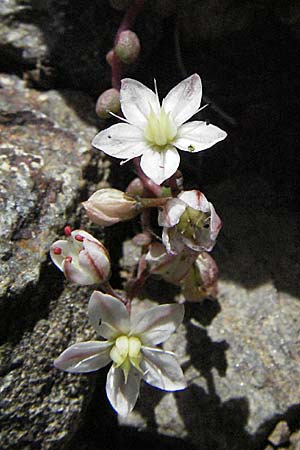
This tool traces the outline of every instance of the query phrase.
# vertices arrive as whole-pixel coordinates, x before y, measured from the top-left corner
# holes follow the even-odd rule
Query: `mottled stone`
[[[300,432],[299,430],[291,434],[290,439],[290,450],[300,450]]]
[[[0,445],[1,449],[63,449],[76,430],[93,388],[93,376],[76,376],[65,374],[53,368],[53,361],[64,349],[77,340],[87,340],[93,336],[92,329],[87,324],[87,301],[93,289],[64,288],[63,276],[48,260],[49,246],[61,235],[66,222],[79,225],[78,202],[86,185],[85,174],[89,169],[92,156],[90,140],[97,131],[93,125],[86,125],[68,105],[63,95],[57,91],[41,92],[25,88],[24,83],[14,76],[0,75],[0,162],[0,210],[0,255],[1,259],[0,308],[0,375],[1,379],[0,396]],[[93,104],[87,96],[79,93],[77,100],[92,118]],[[101,164],[100,171],[94,180],[101,176]]]
[[[290,430],[286,421],[280,421],[276,426],[270,435],[268,436],[268,440],[275,446],[283,445],[284,444],[288,443],[289,438],[290,434]]]
[[[186,304],[185,322],[164,346],[168,350],[175,351],[184,368],[189,385],[188,389],[175,394],[156,394],[143,387],[137,409],[150,430],[156,427],[161,433],[179,437],[184,436],[199,448],[211,448],[223,450],[262,448],[270,431],[270,423],[274,418],[284,414],[293,406],[299,403],[297,395],[300,376],[300,356],[298,346],[300,323],[300,309],[299,246],[294,244],[299,241],[299,216],[289,210],[277,209],[276,196],[268,185],[257,176],[249,180],[237,178],[210,189],[207,193],[223,220],[224,226],[215,255],[220,270],[219,297],[217,302],[205,301],[202,305]],[[161,290],[161,300],[165,302],[166,292]],[[154,409],[156,419],[148,412]],[[176,398],[176,406],[170,406]],[[128,417],[126,424],[131,423]]]

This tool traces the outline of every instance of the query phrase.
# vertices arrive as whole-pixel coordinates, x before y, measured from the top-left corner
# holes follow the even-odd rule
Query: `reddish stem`
[[[125,14],[120,24],[115,37],[114,45],[116,45],[118,41],[119,36],[122,31],[132,28],[136,19],[138,15],[142,10],[144,6],[145,0],[135,0],[128,9]],[[123,77],[124,65],[114,52],[112,62],[112,87],[116,89],[120,90],[121,78]]]

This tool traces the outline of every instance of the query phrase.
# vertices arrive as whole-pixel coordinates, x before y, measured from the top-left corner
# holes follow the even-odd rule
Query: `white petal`
[[[163,228],[162,237],[162,241],[168,253],[176,255],[180,254],[184,249],[184,245],[182,239],[182,235],[178,232],[177,232],[176,228],[169,228],[165,227]]]
[[[138,81],[128,78],[121,80],[120,100],[122,112],[129,122],[141,128],[144,128],[146,124],[148,115],[149,115],[152,109],[155,114],[158,114],[160,108],[158,96],[151,90]]]
[[[130,369],[127,380],[127,383],[125,383],[124,375],[122,369],[112,366],[109,371],[107,377],[106,390],[107,396],[112,406],[119,415],[123,416],[127,416],[131,412],[135,405],[139,394],[139,389],[140,385],[141,375],[137,370],[132,367]]]
[[[121,123],[112,126],[102,131],[95,136],[92,142],[93,146],[111,156],[123,159],[130,159],[141,155],[145,148],[144,138],[141,130],[130,124]]]
[[[185,122],[197,112],[200,106],[202,94],[202,85],[201,80],[198,74],[194,74],[181,82],[171,90],[163,101],[162,107],[166,110],[165,111],[170,113],[173,119],[177,126],[181,125]]]
[[[174,332],[182,321],[184,316],[184,309],[183,305],[175,304],[166,304],[164,305],[156,306],[138,315],[133,321],[131,328],[131,335],[135,335],[139,337],[144,345],[156,345],[168,339],[170,335]]]
[[[167,202],[163,208],[159,211],[158,220],[158,224],[161,226],[171,227],[176,225],[179,221],[181,216],[184,212],[186,208],[186,206],[184,202],[177,198],[172,198],[171,200],[167,201]]]
[[[162,390],[173,391],[180,390],[186,388],[186,382],[182,370],[173,353],[157,349],[142,347],[142,352],[144,357],[141,363],[141,367],[144,372],[143,379],[149,384]]]
[[[197,210],[204,212],[210,212],[210,204],[203,193],[197,190],[191,190],[187,191],[184,191],[177,196],[189,206]]]
[[[173,143],[176,147],[182,150],[194,153],[207,149],[216,144],[216,143],[225,139],[227,135],[227,133],[218,127],[202,121],[195,121],[184,124],[178,130],[177,136]]]
[[[94,291],[90,299],[88,306],[88,313],[90,322],[98,334],[108,339],[112,339],[121,334],[129,334],[130,321],[128,311],[122,302],[111,295],[105,294],[99,291]]]
[[[99,242],[92,241],[88,240],[84,240],[84,250],[79,253],[79,263],[83,264],[82,258],[83,258],[85,254],[85,263],[88,264],[89,270],[94,270],[99,283],[106,281],[109,276],[110,272],[110,262],[109,255],[105,247]]]
[[[167,179],[173,175],[176,171],[179,165],[180,161],[180,157],[176,149],[173,146],[163,151],[154,150],[150,148],[142,155],[141,162],[141,167],[144,173],[153,181],[157,184],[160,184]]]
[[[66,278],[70,281],[77,284],[82,285],[89,285],[94,284],[99,281],[94,271],[88,270],[79,266],[78,263],[78,255],[75,259],[75,256],[72,261],[65,260],[63,264],[63,270]]]
[[[73,345],[64,351],[54,362],[54,366],[58,369],[73,373],[81,373],[95,371],[107,365],[111,360],[109,355],[112,343],[105,341],[104,342],[98,341],[88,341]]]

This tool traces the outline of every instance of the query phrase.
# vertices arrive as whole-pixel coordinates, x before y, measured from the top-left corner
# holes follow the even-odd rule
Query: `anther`
[[[75,234],[75,239],[80,242],[83,242],[84,238],[84,237],[78,234],[76,236]]]
[[[71,226],[68,225],[64,227],[64,232],[66,237],[67,237],[71,236],[72,230]]]
[[[53,249],[53,253],[56,255],[60,255],[62,253],[62,249],[59,247],[54,247]]]
[[[71,256],[67,256],[65,259],[66,264],[67,263],[71,263],[72,261],[72,257]]]

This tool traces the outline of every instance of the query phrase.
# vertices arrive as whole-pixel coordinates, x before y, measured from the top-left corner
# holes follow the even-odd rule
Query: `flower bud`
[[[111,267],[110,262],[110,258],[107,250],[102,243],[86,232],[82,230],[74,230],[71,234],[69,240],[60,240],[55,242],[50,249],[50,255],[53,262],[64,274],[67,279],[77,284],[84,285],[88,285],[98,283],[104,283],[109,279]]]
[[[112,66],[114,55],[114,50],[112,49],[108,51],[106,55],[106,61],[109,66]]]
[[[150,273],[159,275],[166,281],[173,284],[178,285],[183,278],[186,277],[193,263],[197,257],[197,253],[190,251],[184,251],[179,255],[172,255],[166,252],[165,248],[162,244],[158,243],[153,243],[150,248],[145,258],[148,265]]]
[[[110,112],[117,114],[120,110],[120,95],[118,90],[114,88],[112,88],[103,92],[99,97],[97,101],[95,111],[96,109],[96,113],[101,119],[106,119],[110,116]]]
[[[97,191],[86,201],[83,204],[88,216],[93,223],[103,226],[109,226],[124,220],[129,220],[136,216],[142,209],[140,203],[131,196],[119,190],[111,188],[105,188]]]
[[[218,268],[213,258],[206,252],[199,253],[199,255],[186,276],[182,281],[181,284],[182,293],[187,301],[195,302],[199,302],[205,298],[210,297],[216,297],[217,291]]]
[[[120,33],[117,42],[115,46],[114,50],[119,59],[126,64],[131,64],[135,62],[139,55],[141,47],[139,38],[133,31],[129,30],[125,30]]]

